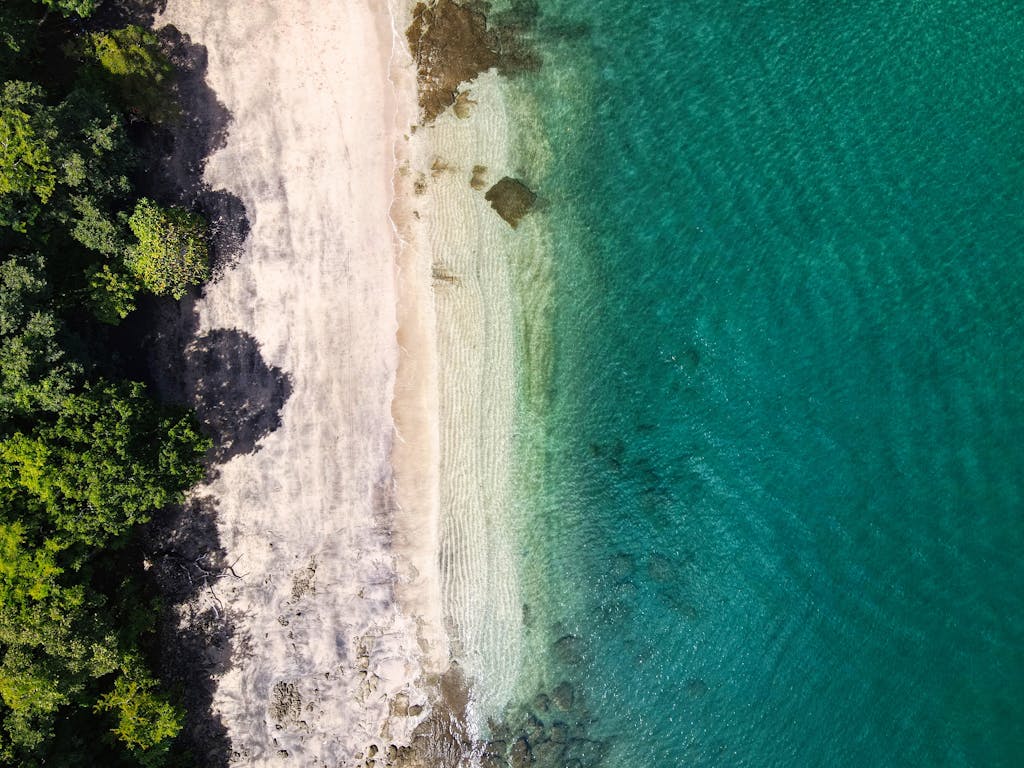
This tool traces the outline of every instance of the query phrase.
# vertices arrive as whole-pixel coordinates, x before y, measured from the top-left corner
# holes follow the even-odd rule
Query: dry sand
[[[207,288],[196,306],[199,336],[222,328],[252,335],[265,362],[289,375],[291,392],[280,413],[280,427],[263,438],[257,451],[234,456],[197,495],[213,498],[225,556],[242,578],[218,581],[219,604],[235,624],[228,671],[217,680],[212,707],[226,728],[236,765],[347,765],[410,739],[428,697],[427,682],[447,665],[437,572],[437,414],[430,296],[414,288],[425,262],[413,249],[399,252],[400,238],[390,217],[396,159],[416,110],[415,83],[387,5],[380,0],[170,0],[157,25],[172,24],[208,50],[207,82],[232,115],[226,145],[209,159],[204,179],[214,190],[225,189],[243,201],[252,228],[236,264]],[[392,449],[409,469],[400,498],[395,498]],[[200,389],[205,371],[200,367],[181,373]],[[408,296],[398,317],[399,286]],[[401,354],[399,340],[419,354]]]

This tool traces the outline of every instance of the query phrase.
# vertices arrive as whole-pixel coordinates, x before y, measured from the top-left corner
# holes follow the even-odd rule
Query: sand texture
[[[391,456],[395,434],[392,411],[399,362],[396,265],[398,239],[391,218],[396,147],[418,108],[413,80],[389,80],[395,34],[386,4],[369,0],[281,0],[277,2],[170,0],[157,24],[172,24],[208,52],[207,84],[231,115],[226,142],[207,162],[204,180],[214,190],[225,190],[240,199],[251,227],[235,262],[195,302],[194,339],[182,369],[174,371],[192,393],[216,402],[216,361],[235,360],[238,376],[256,391],[269,382],[281,401],[258,438],[232,446],[210,481],[195,493],[213,507],[225,558],[239,575],[216,582],[216,604],[233,625],[227,669],[215,682],[212,705],[231,742],[232,762],[239,765],[350,765],[408,742],[428,700],[419,682],[446,659],[441,632],[431,514],[436,515],[436,482],[431,492],[431,458],[420,455],[422,486],[408,498],[423,500],[425,534],[408,557],[395,550],[396,501]],[[406,459],[437,444],[434,422],[407,417]],[[431,404],[430,355],[421,361],[425,390],[412,390],[408,372],[401,392],[422,404]],[[400,581],[422,609],[418,615],[402,611],[396,592]],[[430,322],[429,308],[408,310],[407,322]],[[240,339],[248,345],[249,358],[222,348]],[[405,336],[416,341],[426,333],[410,325]]]
[[[516,540],[508,524],[513,520],[511,468],[516,402],[516,310],[511,259],[516,234],[470,183],[476,165],[487,167],[478,173],[496,181],[509,172],[508,119],[500,76],[492,70],[465,86],[475,103],[465,119],[448,108],[429,126],[417,131],[412,148],[410,174],[421,193],[415,201],[420,235],[431,252],[437,332],[440,439],[440,560],[445,614],[454,656],[460,661],[472,685],[474,704],[481,713],[499,713],[519,671],[522,608],[516,569]]]

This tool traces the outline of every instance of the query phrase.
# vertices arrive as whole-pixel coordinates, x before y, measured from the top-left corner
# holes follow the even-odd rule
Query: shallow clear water
[[[545,66],[515,85],[533,93],[550,147],[540,191],[553,235],[556,294],[550,375],[529,416],[524,507],[533,524],[523,550],[529,624],[548,683],[570,680],[587,709],[591,734],[611,742],[608,765],[735,766],[1020,765],[1024,757],[1024,312],[1024,17],[1013,3],[738,0],[541,0],[536,37]]]

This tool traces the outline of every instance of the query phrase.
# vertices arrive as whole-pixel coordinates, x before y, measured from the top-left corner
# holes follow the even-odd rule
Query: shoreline
[[[392,449],[396,502],[394,525],[399,571],[398,596],[408,612],[417,614],[425,666],[429,675],[441,675],[448,669],[450,649],[444,623],[438,558],[441,508],[440,493],[440,428],[438,382],[439,368],[436,340],[437,322],[431,285],[432,251],[416,221],[414,181],[410,172],[414,152],[412,132],[419,123],[418,84],[414,61],[404,35],[410,21],[411,3],[406,0],[389,0],[392,36],[392,51],[389,79],[397,94],[411,95],[412,99],[401,99],[394,119],[398,134],[394,145],[393,196],[389,214],[396,242],[395,278],[397,289],[396,307],[398,360],[391,410],[394,421],[395,440]]]
[[[444,0],[428,10],[416,4],[416,23],[408,31],[419,35],[417,56],[430,62],[417,70],[422,120],[409,142],[409,165],[399,170],[413,216],[408,220],[415,242],[425,255],[420,274],[426,273],[435,321],[434,354],[436,358],[439,504],[437,553],[443,613],[452,659],[470,687],[465,724],[473,741],[486,739],[488,721],[500,719],[519,678],[522,655],[522,606],[513,505],[514,453],[519,374],[518,303],[514,258],[524,231],[503,220],[484,192],[503,178],[514,175],[513,140],[504,76],[495,70],[496,54],[479,48],[489,42],[482,17]],[[481,62],[489,64],[484,72],[475,72]]]
[[[519,406],[519,312],[513,251],[534,226],[514,229],[484,191],[515,172],[504,78],[492,68],[459,87],[459,104],[428,121],[421,120],[421,74],[407,38],[415,2],[309,4],[309,0],[288,0],[286,7],[209,9],[202,0],[170,0],[154,26],[172,25],[204,54],[204,81],[226,121],[222,139],[205,160],[204,189],[232,198],[248,222],[233,259],[199,297],[182,304],[163,339],[165,376],[186,403],[224,396],[224,383],[212,382],[226,365],[240,413],[211,413],[221,427],[237,416],[255,415],[261,429],[216,454],[209,479],[193,493],[190,509],[208,518],[233,577],[177,608],[182,632],[201,633],[212,612],[223,627],[207,653],[212,703],[209,716],[231,744],[222,764],[274,766],[300,755],[319,765],[456,765],[485,748],[489,721],[500,719],[521,673],[523,622],[513,509],[515,420]],[[229,343],[211,350],[213,337]]]

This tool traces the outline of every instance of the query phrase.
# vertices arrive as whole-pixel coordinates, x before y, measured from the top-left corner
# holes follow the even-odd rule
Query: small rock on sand
[[[474,165],[472,171],[472,176],[470,182],[470,186],[475,190],[483,190],[486,186],[486,180],[485,175],[487,171],[487,167],[482,165]]]

